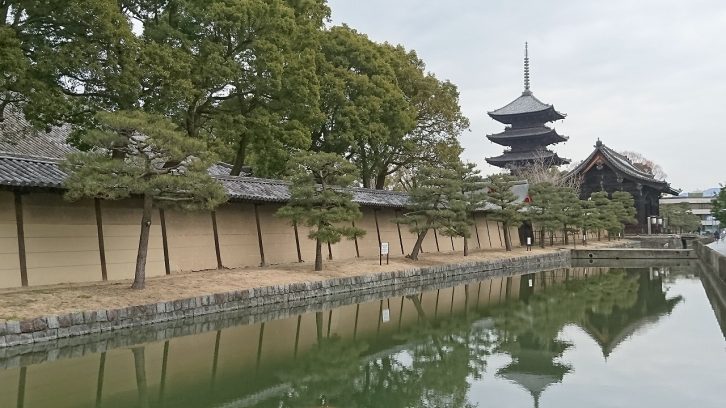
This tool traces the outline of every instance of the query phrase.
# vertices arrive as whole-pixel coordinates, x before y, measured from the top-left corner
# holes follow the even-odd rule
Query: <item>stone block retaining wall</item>
[[[317,303],[329,297],[349,297],[353,295],[369,293],[378,294],[392,290],[412,289],[417,293],[432,283],[450,283],[475,275],[483,277],[520,271],[525,274],[530,269],[568,267],[571,259],[570,250],[562,250],[550,254],[532,255],[485,261],[417,268],[400,271],[308,282],[294,283],[199,296],[185,299],[114,309],[81,312],[41,317],[29,320],[0,322],[0,348],[59,340],[90,334],[108,333],[119,330],[225,312],[273,306],[278,309]]]

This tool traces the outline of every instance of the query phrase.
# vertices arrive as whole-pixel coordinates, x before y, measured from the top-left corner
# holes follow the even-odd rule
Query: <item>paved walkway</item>
[[[717,251],[721,252],[722,254],[726,254],[726,240],[722,239],[713,243],[708,245],[708,246]]]

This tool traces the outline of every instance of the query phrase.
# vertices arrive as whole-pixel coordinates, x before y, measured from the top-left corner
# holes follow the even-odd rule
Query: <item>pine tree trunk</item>
[[[381,190],[385,188],[386,175],[383,171],[376,176],[375,187],[376,190]]]
[[[231,169],[230,175],[235,176],[239,176],[243,167],[245,163],[246,155],[246,146],[247,142],[245,137],[242,137],[240,140],[233,164],[232,171]]]
[[[601,232],[599,229],[597,232],[598,241],[601,241]]]
[[[422,244],[423,241],[428,231],[428,228],[421,233],[419,235],[410,255],[408,257],[413,260],[418,260],[418,256],[420,252]]]
[[[545,232],[544,228],[540,230],[540,244],[541,248],[545,248]]]
[[[145,285],[145,270],[148,248],[152,214],[153,198],[149,193],[145,193],[143,201],[143,210],[139,243],[134,280],[132,285],[132,289],[144,289]]]
[[[316,250],[315,265],[314,270],[317,271],[322,271],[323,269],[323,264],[322,247],[322,243],[318,238],[316,241]]]
[[[506,251],[512,251],[512,246],[510,234],[509,225],[508,223],[503,223],[505,246]]]
[[[464,241],[464,246],[463,253],[464,251],[464,256],[468,256],[468,241],[467,237],[463,237]]]
[[[139,407],[145,408],[149,406],[148,387],[145,369],[145,349],[142,347],[133,347],[132,351],[134,359],[135,374],[138,394]]]

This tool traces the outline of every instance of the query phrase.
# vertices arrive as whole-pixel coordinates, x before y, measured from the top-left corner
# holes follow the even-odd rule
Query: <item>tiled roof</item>
[[[67,174],[60,169],[60,163],[68,152],[78,151],[65,142],[70,130],[66,127],[56,128],[47,133],[35,130],[26,122],[17,120],[17,115],[6,115],[5,127],[0,136],[6,140],[0,143],[0,186],[13,187],[52,188],[61,189]],[[224,163],[217,163],[209,168],[209,174],[223,185],[231,199],[266,202],[286,202],[290,195],[287,182],[280,180],[258,178],[246,176],[230,176],[231,165]],[[406,206],[409,194],[402,192],[357,188],[352,188],[354,201],[362,205],[379,207],[402,208]],[[522,201],[527,193],[527,184],[523,183],[512,188]],[[30,132],[27,140],[21,137],[22,132]],[[36,154],[36,150],[42,154]]]
[[[41,158],[0,153],[0,185],[16,187],[29,187],[62,188],[66,175],[59,167],[60,159]]]
[[[551,111],[548,112],[552,120],[562,119],[566,116],[556,111],[552,105],[544,103],[535,97],[531,92],[525,91],[518,98],[501,108],[495,110],[488,113],[491,117],[498,120],[504,117],[517,115],[537,113]]]
[[[677,195],[681,192],[673,188],[666,181],[656,179],[653,175],[638,168],[628,159],[619,153],[608,147],[598,140],[595,146],[595,150],[583,161],[568,174],[573,175],[580,174],[587,169],[594,158],[600,153],[613,168],[616,171],[635,180],[654,186],[669,194]]]
[[[4,111],[3,119],[0,123],[0,152],[9,152],[14,154],[54,158],[63,158],[66,154],[76,150],[66,142],[72,128],[68,124],[60,127],[50,127],[47,131],[34,128],[13,105],[7,105]]]
[[[516,141],[521,140],[535,138],[542,140],[547,144],[557,143],[567,141],[568,137],[560,135],[555,130],[545,126],[535,126],[533,127],[513,128],[509,127],[503,132],[486,136],[489,140],[500,145],[509,146]]]
[[[223,176],[219,177],[214,177],[225,187],[231,199],[255,201],[280,202],[286,202],[290,196],[289,190],[287,182],[280,180],[246,177]],[[406,206],[408,198],[408,194],[399,192],[384,190],[377,190],[361,188],[352,188],[354,202],[364,205],[383,207],[401,208]]]

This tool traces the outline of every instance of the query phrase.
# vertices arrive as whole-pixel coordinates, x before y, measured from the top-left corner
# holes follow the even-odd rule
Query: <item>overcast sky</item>
[[[571,137],[568,142],[553,146],[557,153],[576,162],[587,158],[598,138],[615,150],[634,150],[663,166],[673,187],[689,191],[714,187],[726,179],[726,0],[611,0],[603,1],[557,0],[553,1],[523,0],[329,0],[334,24],[345,23],[367,34],[374,40],[401,44],[417,51],[429,70],[442,79],[449,79],[459,87],[464,114],[471,120],[471,130],[461,137],[465,160],[476,162],[485,175],[498,170],[485,163],[484,157],[501,155],[503,148],[488,141],[484,135],[503,131],[503,125],[487,117],[486,112],[503,106],[520,95],[523,88],[523,43],[529,41],[532,90],[535,96],[568,116],[554,125],[558,132]]]

